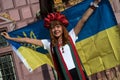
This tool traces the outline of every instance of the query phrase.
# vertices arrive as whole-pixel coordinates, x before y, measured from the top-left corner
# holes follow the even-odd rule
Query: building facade
[[[0,36],[0,80],[55,80],[53,72],[51,67],[47,65],[44,65],[38,68],[34,71],[33,72],[29,72],[21,61],[13,51],[9,43],[8,44],[2,36]],[[23,27],[36,21],[36,14],[40,9],[40,1],[38,0],[0,0],[0,32],[6,31],[9,32]],[[110,0],[111,4],[117,20],[119,25],[120,23],[120,0]],[[106,80],[108,79],[109,80],[105,75],[107,72],[108,71],[102,71],[104,72],[94,74],[89,77],[89,79],[94,80],[100,79],[102,77],[106,77]],[[116,68],[118,72],[120,71],[119,67]],[[78,0],[74,0],[76,1]]]

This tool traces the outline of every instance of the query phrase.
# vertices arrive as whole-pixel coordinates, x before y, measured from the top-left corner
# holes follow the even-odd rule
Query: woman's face
[[[62,29],[62,25],[58,24],[56,25],[53,27],[52,26],[52,30],[51,28],[53,36],[55,36],[57,38],[61,37],[63,32]]]

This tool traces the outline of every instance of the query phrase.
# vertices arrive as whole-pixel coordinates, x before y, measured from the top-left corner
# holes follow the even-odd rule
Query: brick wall
[[[120,24],[120,0],[111,0],[111,4],[116,17],[118,24]]]
[[[35,15],[36,17],[36,12],[40,9],[39,6],[39,0],[0,0],[0,14],[5,13],[9,14],[12,19],[16,22],[15,25],[15,29],[17,29],[27,25],[28,24],[35,21],[36,20]]]

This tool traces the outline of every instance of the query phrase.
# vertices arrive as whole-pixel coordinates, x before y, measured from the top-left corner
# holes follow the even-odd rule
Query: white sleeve
[[[48,49],[46,50],[50,51],[50,40],[46,39],[44,39],[40,41],[44,44],[43,45],[44,49]]]
[[[79,37],[75,35],[74,29],[72,29],[69,33],[69,34],[72,39],[75,45],[75,42],[78,38]]]

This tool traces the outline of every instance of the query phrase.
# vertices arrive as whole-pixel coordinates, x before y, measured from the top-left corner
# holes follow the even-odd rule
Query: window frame
[[[16,80],[18,80],[18,76],[17,72],[16,65],[13,53],[13,51],[5,51],[7,52],[0,53],[0,57],[8,55],[10,55],[12,59],[11,60],[13,66],[12,67],[13,70],[14,68],[13,72],[14,70],[14,75]]]

